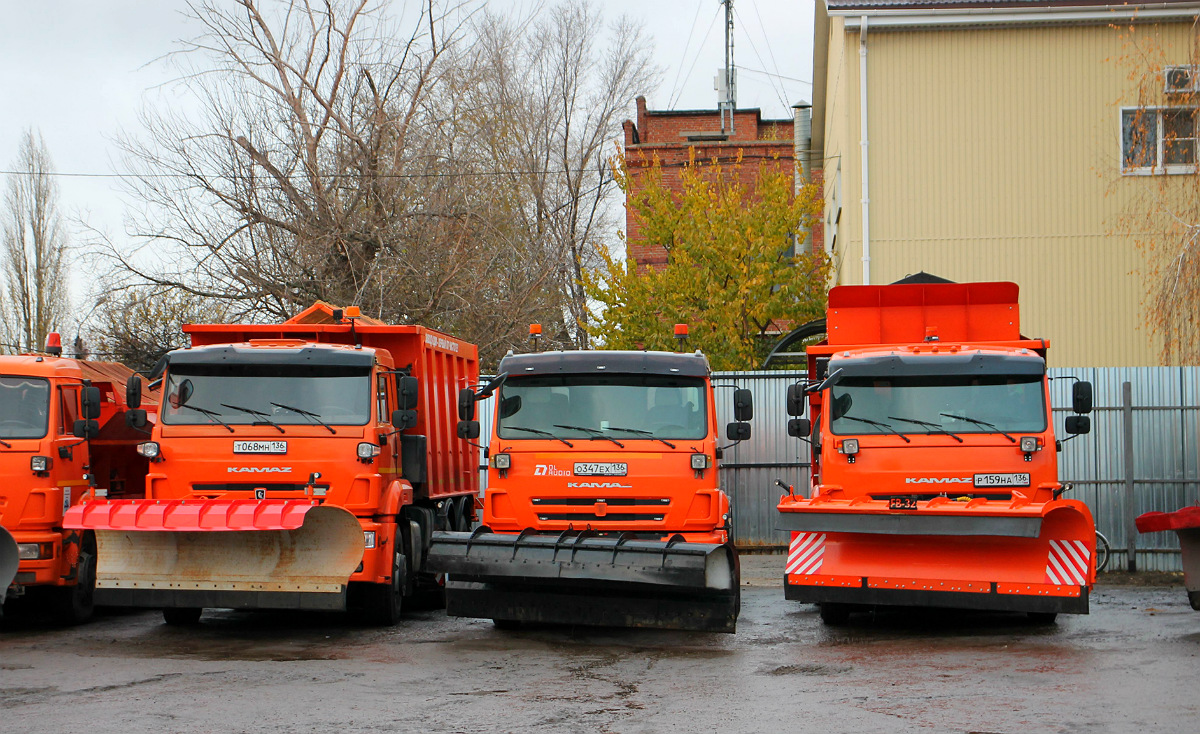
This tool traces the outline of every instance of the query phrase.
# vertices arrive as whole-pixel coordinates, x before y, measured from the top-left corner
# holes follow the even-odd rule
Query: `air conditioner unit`
[[[1165,94],[1180,94],[1200,91],[1200,69],[1193,65],[1183,65],[1181,66],[1169,66],[1164,69]]]

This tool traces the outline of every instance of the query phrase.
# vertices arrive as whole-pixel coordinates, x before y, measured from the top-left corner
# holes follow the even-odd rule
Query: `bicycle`
[[[1095,533],[1096,539],[1096,572],[1100,573],[1106,568],[1109,561],[1111,548],[1108,540],[1098,529]]]

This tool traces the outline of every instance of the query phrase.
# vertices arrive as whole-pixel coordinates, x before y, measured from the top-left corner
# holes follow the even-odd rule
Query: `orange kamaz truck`
[[[734,631],[740,603],[738,558],[730,540],[730,501],[719,485],[718,466],[725,443],[749,438],[752,406],[749,390],[730,390],[724,398],[733,401],[735,419],[720,436],[708,360],[700,353],[605,351],[559,351],[505,356],[499,366],[500,376],[481,393],[495,396],[493,426],[487,448],[488,476],[481,527],[471,533],[435,533],[429,563],[446,574],[447,613],[454,616],[491,618],[501,629],[526,622]],[[474,415],[477,395],[465,390],[460,405],[460,435],[470,439],[480,434]]]
[[[1019,611],[1049,623],[1057,613],[1086,613],[1095,576],[1093,516],[1082,502],[1062,498],[1056,455],[1063,445],[1054,432],[1046,372],[1047,341],[1020,335],[1017,285],[1005,282],[943,283],[834,287],[829,294],[825,341],[807,349],[808,376],[788,391],[789,433],[811,443],[812,479],[809,494],[785,494],[779,502],[780,526],[792,532],[784,579],[787,599],[817,603],[825,623],[843,623],[852,612],[888,605]],[[1073,392],[1075,414],[1065,420],[1066,434],[1085,434],[1090,428],[1091,385],[1076,381]]]
[[[21,602],[45,601],[52,616],[65,623],[78,623],[92,616],[98,550],[92,532],[64,528],[63,515],[91,492],[109,493],[114,496],[141,495],[148,463],[135,449],[146,436],[126,426],[126,385],[133,371],[120,364],[63,358],[59,334],[50,335],[45,353],[0,357],[0,460],[6,480],[0,485],[0,605],[24,597]]]
[[[71,510],[66,526],[95,533],[100,551],[96,596],[101,603],[162,608],[168,624],[196,623],[204,608],[355,610],[380,625],[396,623],[405,601],[424,591],[441,593],[424,563],[431,534],[438,529],[465,529],[472,523],[478,483],[478,458],[455,436],[457,392],[478,382],[477,347],[425,327],[388,325],[320,302],[283,324],[187,325],[192,347],[168,353],[160,379],[164,398],[152,435],[137,448],[151,462],[143,500],[93,500]]]

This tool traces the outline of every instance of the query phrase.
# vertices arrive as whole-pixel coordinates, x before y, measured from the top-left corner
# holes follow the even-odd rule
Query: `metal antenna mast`
[[[720,0],[725,9],[725,53],[724,82],[723,86],[724,98],[719,104],[721,115],[722,132],[732,134],[734,130],[734,112],[736,105],[735,73],[734,62],[734,27],[733,0]],[[725,112],[728,111],[728,127],[726,127]]]

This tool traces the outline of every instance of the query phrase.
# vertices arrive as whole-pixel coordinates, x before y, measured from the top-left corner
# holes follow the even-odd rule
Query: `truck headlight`
[[[53,557],[53,550],[50,543],[18,543],[18,560],[37,560]]]
[[[702,470],[708,468],[710,465],[710,457],[706,454],[697,453],[690,456],[690,465],[693,470]]]
[[[365,548],[372,549],[376,547],[376,531],[370,530],[372,531],[364,531]]]
[[[504,453],[499,453],[494,456],[492,460],[492,464],[494,468],[499,469],[506,470],[511,468],[511,455]]]
[[[33,472],[45,472],[49,471],[52,465],[52,458],[45,456],[33,456],[30,460],[30,467]]]
[[[376,443],[368,442],[362,442],[357,445],[357,455],[360,460],[369,460],[374,458],[380,454],[380,448]]]
[[[846,455],[856,455],[859,451],[859,441],[856,439],[846,439],[842,441],[840,452]]]
[[[1026,437],[1021,437],[1019,443],[1021,452],[1030,453],[1038,450],[1038,440],[1036,437],[1028,436]]]
[[[153,441],[145,442],[137,445],[136,452],[140,455],[147,458],[153,459],[160,456],[160,447],[158,443]]]

